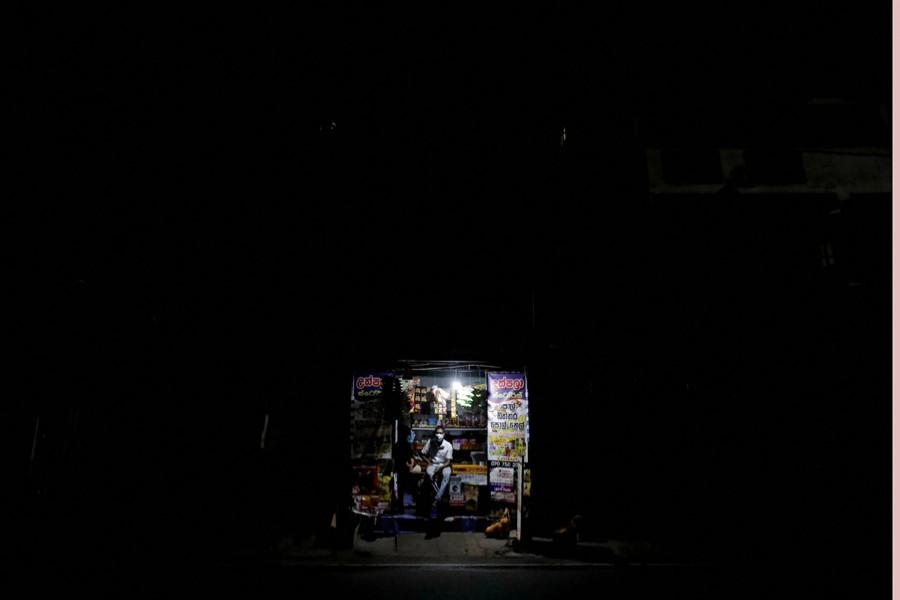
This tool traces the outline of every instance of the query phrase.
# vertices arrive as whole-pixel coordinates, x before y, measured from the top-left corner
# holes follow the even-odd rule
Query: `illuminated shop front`
[[[409,361],[392,370],[356,373],[352,383],[350,431],[351,509],[354,514],[372,520],[376,529],[383,532],[421,531],[429,520],[439,519],[444,530],[485,531],[504,514],[509,517],[508,535],[515,536],[521,533],[519,516],[530,495],[529,434],[527,378],[524,369],[514,370],[481,363]],[[439,500],[437,515],[432,510],[435,489],[418,459],[439,425],[445,429],[445,439],[452,445],[451,476],[445,492]],[[412,454],[412,463],[403,462]]]

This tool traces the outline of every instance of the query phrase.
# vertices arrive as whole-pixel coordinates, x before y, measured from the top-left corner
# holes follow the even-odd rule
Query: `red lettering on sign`
[[[504,377],[498,380],[492,380],[491,385],[494,390],[506,388],[511,388],[516,391],[522,389],[524,385],[524,379],[512,379]]]
[[[381,378],[373,375],[369,375],[371,376],[363,377],[361,376],[357,378],[356,383],[357,389],[363,389],[367,387],[382,387],[382,382]]]

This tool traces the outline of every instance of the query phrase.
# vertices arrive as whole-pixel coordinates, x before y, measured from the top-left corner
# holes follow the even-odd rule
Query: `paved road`
[[[423,566],[401,568],[359,567],[318,568],[286,567],[257,574],[256,584],[249,587],[246,573],[239,573],[241,585],[246,597],[296,598],[301,592],[304,598],[333,598],[340,597],[401,600],[409,599],[448,600],[514,599],[569,600],[573,598],[640,598],[674,600],[686,599],[697,600],[755,599],[766,600],[808,598],[823,599],[857,597],[886,597],[875,591],[891,592],[862,577],[856,577],[838,565],[817,572],[781,567],[743,566],[720,567],[708,566],[540,566],[483,568]]]
[[[398,600],[426,598],[430,600],[472,600],[510,598],[521,600],[535,599],[652,597],[657,598],[735,598],[735,584],[714,568],[676,567],[618,568],[577,567],[465,568],[422,566],[404,569],[382,568],[287,569],[272,575],[263,586],[274,597],[292,597],[299,591],[316,590],[311,597],[332,597],[337,593],[344,597],[374,599],[383,598]]]

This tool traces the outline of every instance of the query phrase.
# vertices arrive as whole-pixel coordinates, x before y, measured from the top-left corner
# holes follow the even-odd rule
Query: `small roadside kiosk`
[[[438,523],[441,531],[469,531],[521,540],[521,515],[530,498],[529,431],[527,377],[524,369],[509,369],[477,362],[445,361],[419,362],[402,362],[395,369],[359,372],[353,375],[350,417],[350,510],[360,518],[368,535],[391,535],[424,531]],[[409,466],[400,458],[421,452],[440,424],[452,446],[451,475],[436,518],[428,512],[435,487],[420,467]]]

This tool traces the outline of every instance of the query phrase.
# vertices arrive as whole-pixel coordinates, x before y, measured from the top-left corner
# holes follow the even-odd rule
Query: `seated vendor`
[[[425,469],[427,474],[435,484],[436,492],[433,504],[433,509],[437,509],[448,486],[451,473],[451,464],[453,452],[452,444],[445,439],[445,429],[439,425],[434,429],[434,437],[427,442],[420,453],[426,465]]]

